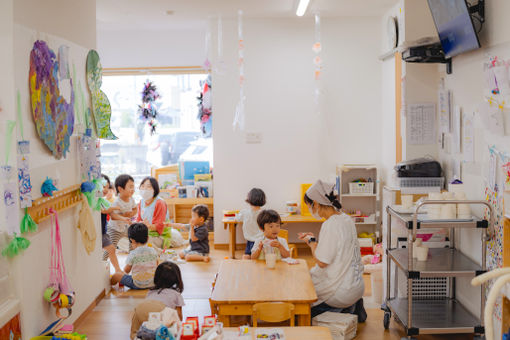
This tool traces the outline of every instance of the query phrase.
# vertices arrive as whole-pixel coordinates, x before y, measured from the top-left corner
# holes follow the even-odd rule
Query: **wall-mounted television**
[[[469,7],[465,0],[428,0],[429,7],[434,21],[444,53],[446,58],[450,58],[465,52],[480,48],[480,44],[470,13]]]

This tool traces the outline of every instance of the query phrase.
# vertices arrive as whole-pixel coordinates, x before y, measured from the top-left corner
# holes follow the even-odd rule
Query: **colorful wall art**
[[[96,133],[98,137],[102,139],[113,140],[118,139],[113,133],[110,128],[111,108],[110,103],[105,93],[100,89],[102,84],[102,67],[98,53],[94,50],[90,50],[87,56],[86,66],[87,82],[91,97],[94,120],[95,120]]]
[[[72,79],[70,79],[71,87],[70,102],[67,102],[60,92],[58,75],[59,71],[59,64],[56,59],[56,55],[48,46],[45,41],[37,40],[34,44],[30,56],[29,82],[32,113],[38,135],[57,159],[61,159],[69,150],[70,140],[74,127],[74,92],[72,89]]]

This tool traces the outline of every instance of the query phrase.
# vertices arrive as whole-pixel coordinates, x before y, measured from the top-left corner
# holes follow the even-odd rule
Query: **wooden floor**
[[[120,339],[129,339],[129,335],[132,313],[135,306],[145,297],[146,291],[125,290],[112,290],[112,293],[107,295],[80,324],[75,325],[77,332],[87,334],[89,340]],[[211,263],[184,263],[180,265],[184,282],[184,290],[183,294],[186,304],[183,308],[183,316],[197,316],[201,319],[205,316],[210,315],[209,298],[212,281],[221,261],[228,255],[228,250],[215,250],[211,248]],[[382,324],[383,314],[378,305],[371,301],[370,279],[368,275],[365,278],[366,288],[364,301],[368,316],[367,322],[359,324],[356,339],[360,340],[371,339],[380,339],[387,340],[400,339],[403,335],[402,329],[392,320],[389,330],[385,331]],[[465,339],[472,339],[472,336],[461,335],[457,336],[451,335],[443,336],[420,336],[419,340],[442,339],[456,340]],[[313,260],[309,252],[300,249],[300,257],[306,259],[309,266],[313,265]],[[127,255],[119,255],[119,259],[122,265]],[[238,251],[235,256],[240,259],[242,252]]]

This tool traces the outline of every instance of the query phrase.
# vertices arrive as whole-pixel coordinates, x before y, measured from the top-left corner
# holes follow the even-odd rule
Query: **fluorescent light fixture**
[[[310,1],[311,0],[299,0],[299,3],[296,11],[296,15],[301,17],[302,16],[304,15],[307,9],[308,5]]]

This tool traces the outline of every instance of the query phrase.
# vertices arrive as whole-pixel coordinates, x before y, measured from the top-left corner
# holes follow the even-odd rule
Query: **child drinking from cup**
[[[262,210],[257,217],[257,224],[264,234],[256,240],[252,248],[251,255],[251,259],[265,260],[265,253],[275,253],[277,259],[287,258],[291,256],[287,242],[284,238],[278,237],[279,231],[280,231],[281,221],[280,215],[275,210]]]

